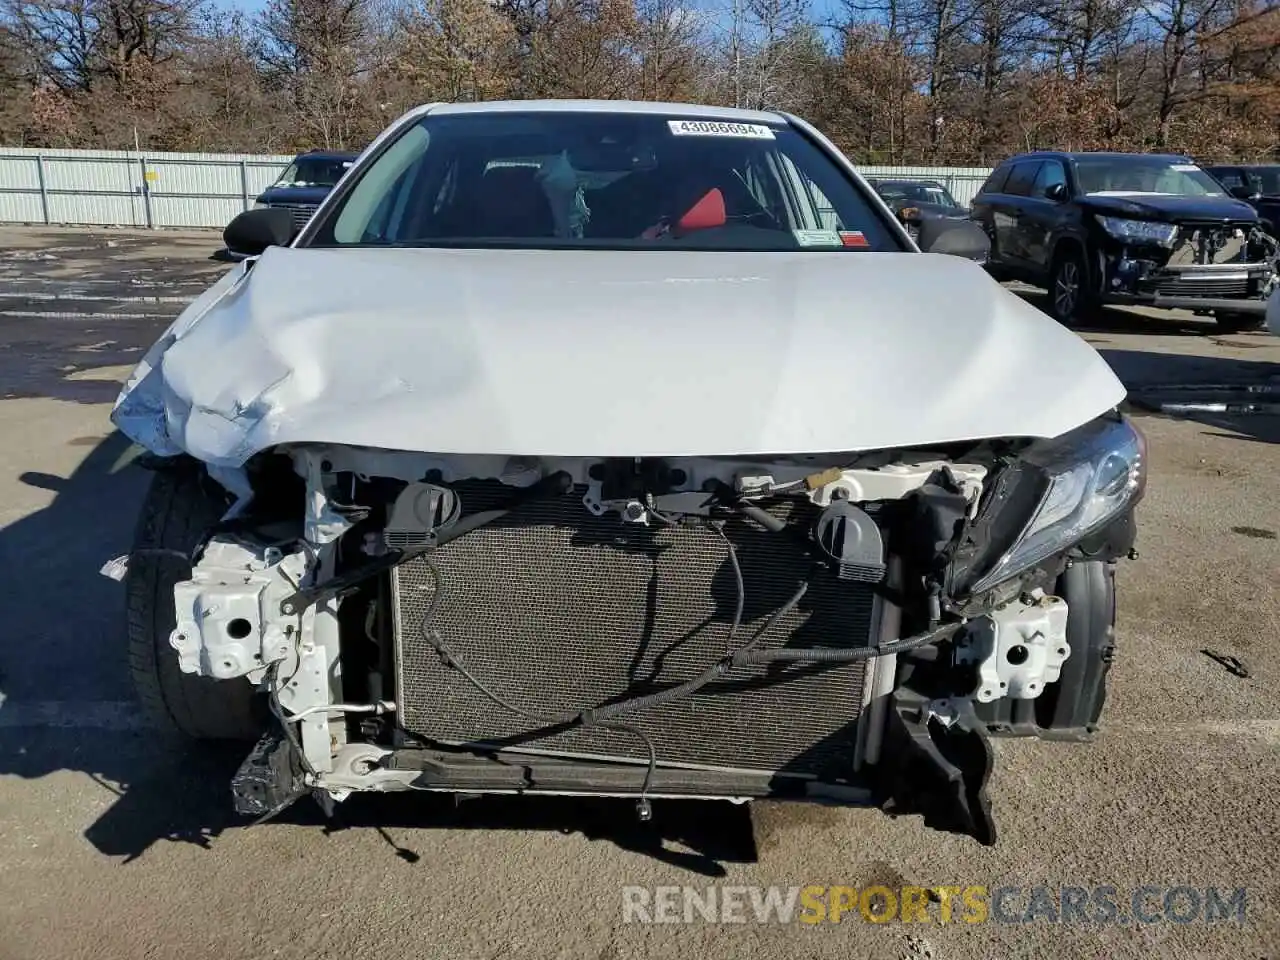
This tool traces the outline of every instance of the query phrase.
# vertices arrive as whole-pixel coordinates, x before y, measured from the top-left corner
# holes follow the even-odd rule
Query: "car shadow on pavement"
[[[1160,416],[1187,420],[1215,428],[1214,436],[1264,443],[1280,444],[1280,363],[1269,361],[1104,348],[1098,350],[1129,390],[1127,406],[1135,416]]]
[[[652,820],[642,823],[632,802],[605,799],[484,797],[457,802],[449,795],[408,793],[382,796],[353,795],[328,820],[311,798],[304,798],[273,821],[252,828],[232,811],[229,783],[248,746],[192,744],[148,727],[135,702],[127,670],[123,586],[98,573],[104,562],[127,551],[149,474],[135,465],[111,472],[129,444],[117,431],[97,443],[69,478],[33,471],[20,475],[22,483],[56,493],[48,505],[0,530],[0,571],[4,572],[7,642],[0,645],[0,774],[35,780],[66,772],[87,776],[110,802],[83,834],[102,854],[133,861],[162,839],[207,846],[227,829],[275,830],[282,824],[314,826],[317,838],[346,829],[377,831],[389,842],[388,854],[412,862],[420,853],[389,841],[391,830],[530,830],[582,835],[711,877],[724,875],[723,862],[754,862],[756,850],[748,808],[712,801],[654,801]]]
[[[1082,334],[1126,333],[1131,334],[1157,334],[1177,336],[1212,337],[1220,334],[1210,317],[1197,318],[1175,313],[1166,313],[1160,317],[1116,307],[1105,307],[1090,323],[1072,328]],[[1011,290],[1046,314],[1050,316],[1050,305],[1047,292],[1018,287]]]
[[[580,797],[489,796],[460,799],[453,795],[414,792],[389,795],[355,795],[336,808],[334,817],[325,823],[314,804],[299,804],[293,816],[322,825],[327,834],[349,829],[376,829],[401,858],[415,863],[419,851],[399,846],[388,831],[397,830],[493,830],[543,831],[613,843],[619,848],[709,877],[726,876],[725,863],[749,863],[758,860],[749,806],[720,801],[682,800],[653,801],[651,821],[640,820],[634,800]]]

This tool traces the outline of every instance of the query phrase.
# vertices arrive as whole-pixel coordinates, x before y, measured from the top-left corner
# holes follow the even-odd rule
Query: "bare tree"
[[[0,134],[6,142],[38,145],[259,150],[361,146],[401,110],[414,102],[509,97],[617,97],[700,101],[796,111],[816,121],[859,161],[989,163],[1026,146],[1181,150],[1192,154],[1280,159],[1280,6],[1273,0],[1157,0],[1135,5],[1122,0],[847,0],[813,11],[806,0],[716,0],[719,8],[680,0],[269,0],[258,16],[229,16],[197,0],[0,0]]]
[[[102,81],[109,81],[117,91],[126,91],[134,78],[178,58],[194,37],[194,20],[200,8],[200,0],[4,0],[3,13],[11,32],[32,57],[39,78],[53,83],[63,90],[89,91]]]
[[[1202,31],[1225,4],[1225,0],[1153,0],[1144,10],[1154,28],[1160,48],[1159,63],[1159,88],[1157,110],[1156,147],[1165,150],[1170,146],[1172,125],[1176,111],[1188,101],[1187,79]]]
[[[368,17],[369,0],[270,0],[257,21],[257,58],[270,84],[287,96],[307,136],[317,145],[330,149],[356,145],[360,123],[356,114],[362,97],[360,80],[365,70],[370,36]]]
[[[412,91],[414,100],[476,101],[506,95],[509,85],[509,73],[514,64],[514,32],[511,22],[495,10],[487,0],[421,0],[394,12],[394,27],[388,38],[392,52],[385,65]]]
[[[702,35],[702,22],[700,16],[677,0],[638,0],[635,50],[639,63],[639,84],[635,96],[640,99],[666,101],[691,97],[700,84],[701,62],[706,55]]]

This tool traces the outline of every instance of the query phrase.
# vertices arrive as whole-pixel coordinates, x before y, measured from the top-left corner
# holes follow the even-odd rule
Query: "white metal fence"
[[[291,160],[292,156],[182,153],[148,153],[0,148],[0,222],[59,225],[100,225],[149,228],[204,227],[221,228],[239,212],[245,211]],[[991,169],[915,166],[859,167],[864,176],[938,180],[962,203],[969,203]]]
[[[0,148],[0,221],[37,224],[104,225],[138,227],[222,227],[238,213],[251,207],[256,196],[280,174],[292,156],[220,155],[185,153],[140,154],[124,152],[19,149]]]

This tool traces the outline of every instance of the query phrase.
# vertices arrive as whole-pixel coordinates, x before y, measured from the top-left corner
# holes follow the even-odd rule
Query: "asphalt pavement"
[[[1275,958],[1280,952],[1280,417],[1204,412],[1176,419],[1133,409],[1150,443],[1151,483],[1140,513],[1139,558],[1122,566],[1117,653],[1102,734],[1088,745],[1000,741],[991,793],[1001,839],[993,849],[874,811],[778,804],[657,803],[653,824],[641,825],[626,802],[415,796],[351,799],[329,823],[307,802],[275,822],[249,828],[231,814],[227,781],[239,754],[177,746],[139,721],[124,662],[122,590],[97,570],[127,548],[147,477],[139,469],[109,472],[125,445],[106,418],[122,377],[173,316],[226,266],[210,258],[219,245],[215,232],[149,234],[0,228],[0,847],[0,959],[343,957],[598,958],[704,956],[908,960],[982,958]],[[625,923],[624,887],[800,887],[812,885],[1018,888],[984,923],[927,923],[870,923],[855,914],[835,923]],[[1082,331],[1131,386],[1280,383],[1280,340],[1261,333],[1218,336],[1204,319],[1145,311],[1112,311],[1097,329]],[[1034,887],[1096,889],[1114,886],[1122,907],[1115,917],[1090,920],[1026,909]],[[1244,920],[1158,909],[1172,888],[1246,890]],[[1145,889],[1151,918],[1124,910],[1132,891]],[[1208,648],[1245,666],[1246,678],[1202,652]]]

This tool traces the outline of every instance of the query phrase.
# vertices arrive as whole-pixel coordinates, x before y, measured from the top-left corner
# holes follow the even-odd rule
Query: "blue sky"
[[[843,7],[838,0],[810,0],[811,16],[816,20],[821,21],[836,15]],[[213,5],[218,8],[253,13],[260,11],[265,4],[265,0],[212,0]],[[692,0],[690,5],[696,8],[705,8],[728,7],[730,0]]]

